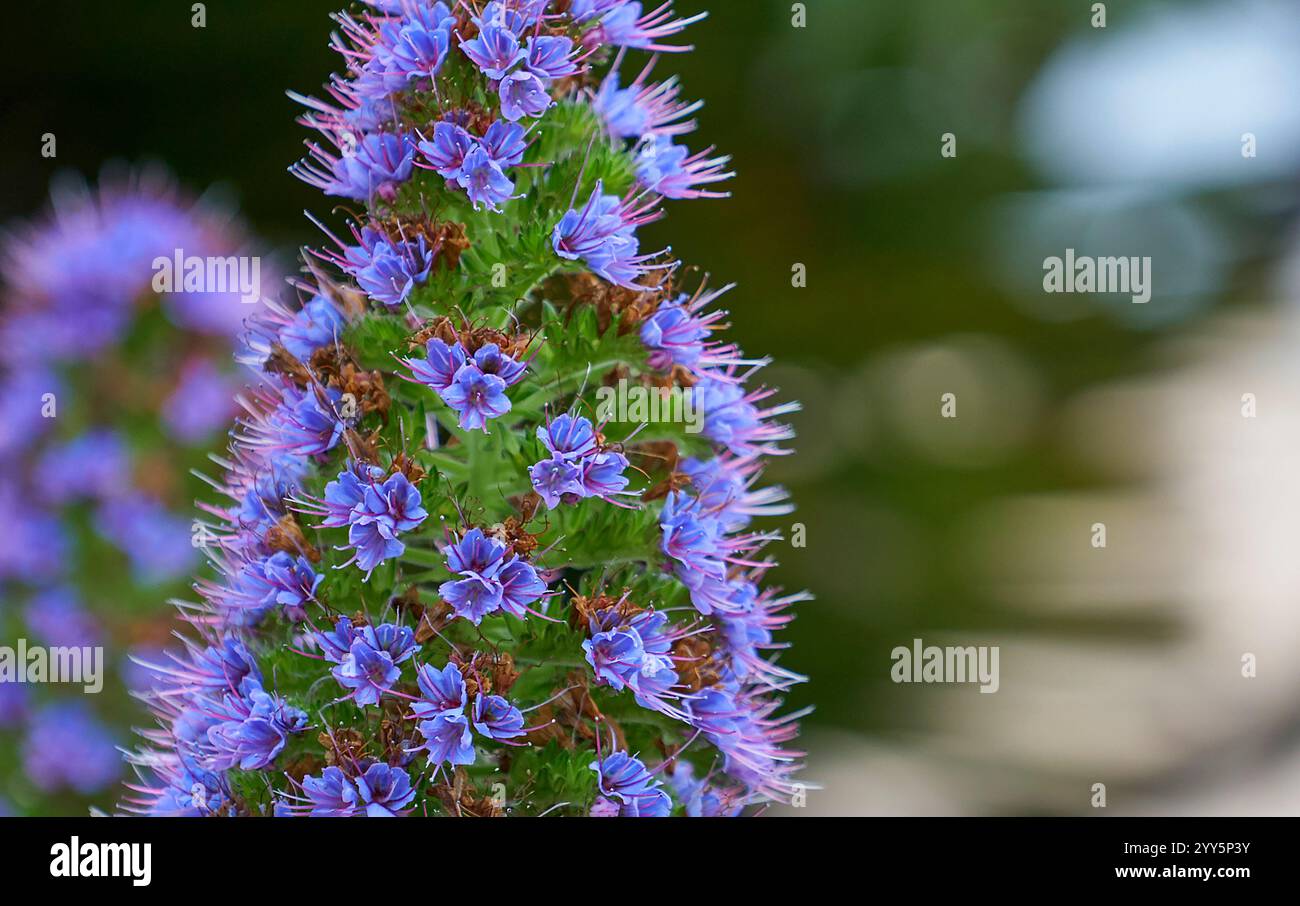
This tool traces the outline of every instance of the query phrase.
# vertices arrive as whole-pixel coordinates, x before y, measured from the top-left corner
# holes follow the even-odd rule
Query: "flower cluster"
[[[366,11],[338,16],[343,67],[300,121],[321,135],[295,172],[326,193],[365,203],[342,228],[320,225],[335,247],[308,255],[309,279],[251,323],[239,357],[259,372],[214,483],[222,499],[202,504],[215,542],[186,619],[199,636],[168,661],[153,661],[146,697],[158,720],[132,762],[141,778],[124,809],[139,813],[344,816],[589,814],[602,816],[739,815],[797,795],[797,714],[782,712],[783,693],[804,678],[778,663],[790,607],[807,596],[762,587],[781,533],[755,523],[790,513],[784,490],[761,486],[762,460],[791,436],[768,388],[748,383],[764,363],[718,337],[727,315],[713,306],[723,290],[686,287],[669,252],[642,253],[637,230],[663,215],[662,199],[716,197],[727,159],[672,143],[695,126],[676,80],[649,84],[650,64],[624,89],[616,72],[627,54],[689,49],[669,42],[695,19],[628,0],[495,0],[481,4],[415,0],[371,0]],[[691,393],[703,422],[638,421],[596,408],[615,387]]]
[[[681,684],[681,678],[676,668],[678,660],[689,661],[689,657],[675,653],[676,646],[690,635],[689,631],[669,625],[667,615],[653,610],[636,611],[624,602],[594,612],[588,619],[589,638],[581,645],[597,682],[619,691],[629,687],[640,705],[678,719],[685,719],[685,714],[668,700],[689,693]]]
[[[313,637],[327,660],[338,665],[330,672],[348,692],[345,697],[360,705],[376,705],[382,694],[390,689],[400,677],[399,665],[412,657],[416,648],[413,634],[409,628],[388,623],[375,626],[365,625],[355,628],[350,619],[343,615],[329,632],[315,632]]]
[[[616,495],[632,493],[624,491],[630,481],[623,473],[629,464],[626,456],[614,450],[607,449],[598,441],[595,429],[587,418],[565,413],[544,426],[539,426],[535,434],[550,455],[530,467],[529,474],[533,488],[548,508],[554,508],[561,503],[574,503],[582,498],[593,497],[613,502]]]
[[[638,758],[620,750],[591,764],[590,769],[597,773],[599,794],[591,810],[592,817],[665,817],[671,812],[672,802],[660,781],[656,780]]]
[[[107,717],[130,713],[126,691],[116,679],[128,648],[165,633],[163,598],[183,590],[200,557],[188,512],[198,486],[187,472],[203,466],[234,415],[238,380],[231,356],[243,319],[254,310],[233,286],[209,286],[203,280],[159,279],[179,259],[252,257],[230,213],[186,198],[163,172],[148,170],[130,174],[108,173],[97,190],[73,179],[55,183],[50,211],[29,223],[8,225],[0,249],[0,513],[7,536],[0,552],[0,637],[48,647],[104,646],[103,692],[74,703],[55,685],[2,684],[0,760],[27,778],[13,785],[12,808],[21,813],[82,811],[122,776],[118,749],[127,732]],[[269,267],[258,267],[260,280],[274,279]]]
[[[502,696],[477,693],[468,717],[466,711],[468,691],[461,669],[454,663],[449,663],[440,671],[425,664],[416,674],[421,697],[412,706],[413,717],[419,721],[417,728],[424,742],[417,749],[425,753],[431,765],[466,765],[475,763],[475,756],[471,728],[486,739],[500,741],[513,739],[524,734],[524,719],[520,710]]]
[[[480,528],[471,528],[458,541],[446,547],[446,569],[455,577],[439,586],[439,593],[458,615],[477,625],[488,614],[500,611],[522,619],[529,610],[528,606],[541,598],[546,592],[546,586],[530,563],[509,552],[504,544],[483,534]]]
[[[352,558],[337,568],[343,568],[355,561],[368,576],[382,561],[402,556],[406,546],[398,539],[398,535],[416,529],[428,515],[423,507],[420,493],[402,473],[394,473],[385,477],[384,469],[353,462],[340,473],[338,478],[326,486],[323,506],[326,514],[322,527],[344,527],[348,528],[347,547],[355,551]]]
[[[491,125],[481,139],[476,138],[458,124],[451,122],[439,122],[434,125],[432,139],[418,143],[423,159],[419,164],[433,170],[447,180],[448,185],[457,185],[466,192],[476,210],[483,205],[493,211],[499,211],[501,205],[512,198],[515,185],[504,171],[521,163],[526,149],[524,128],[516,124],[498,120]]]
[[[540,117],[553,104],[549,91],[554,81],[574,75],[579,69],[573,58],[575,50],[574,43],[569,37],[539,34],[546,3],[511,3],[507,0],[494,0],[485,6],[483,13],[470,20],[478,32],[472,39],[460,39],[459,47],[497,90],[502,118],[512,123],[524,117]]]
[[[504,391],[523,379],[527,366],[505,353],[494,343],[485,343],[471,356],[459,340],[448,343],[437,337],[430,337],[425,346],[425,360],[411,359],[404,360],[416,381],[434,390],[442,400],[456,412],[460,428],[486,430],[487,421],[507,414],[512,406]]]
[[[586,203],[579,209],[569,209],[552,230],[552,246],[559,257],[573,261],[582,261],[594,273],[613,284],[627,288],[640,289],[640,279],[664,266],[651,263],[664,252],[640,253],[636,229],[657,219],[663,213],[657,209],[658,197],[643,200],[633,194],[623,198],[603,192],[603,183],[598,181]]]
[[[399,768],[375,760],[352,766],[352,776],[337,766],[326,767],[319,777],[306,776],[301,783],[302,797],[287,795],[276,803],[276,813],[280,815],[306,814],[315,817],[401,817],[416,794],[407,773]]]
[[[423,235],[409,242],[384,236],[372,229],[368,228],[360,232],[358,245],[345,248],[341,265],[343,271],[356,280],[359,287],[372,299],[386,306],[395,307],[403,303],[416,285],[425,282],[432,268],[433,255]]]
[[[231,635],[217,644],[202,648],[190,641],[183,652],[170,654],[160,662],[139,661],[152,678],[150,692],[160,716],[167,716],[166,727],[145,732],[146,739],[166,744],[131,758],[151,782],[127,785],[132,791],[125,800],[128,808],[146,806],[156,813],[215,814],[230,808],[231,792],[228,781],[229,771],[258,771],[271,766],[292,738],[307,729],[307,714],[264,687],[262,673],[250,650]]]

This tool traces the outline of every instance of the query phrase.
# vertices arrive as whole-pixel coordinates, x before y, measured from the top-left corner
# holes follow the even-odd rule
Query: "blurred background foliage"
[[[792,487],[808,547],[781,550],[777,582],[816,591],[789,635],[788,665],[813,677],[791,702],[818,706],[807,722],[813,749],[879,745],[922,761],[936,751],[967,764],[988,739],[948,717],[950,692],[889,683],[889,650],[912,639],[1007,645],[1025,636],[1072,646],[1162,645],[1188,632],[1169,587],[1142,585],[1130,607],[1024,607],[1008,592],[1008,558],[1040,537],[1043,523],[1008,531],[996,517],[1004,502],[1122,492],[1131,482],[1084,454],[1070,403],[1094,389],[1140,378],[1168,362],[1167,343],[1235,310],[1260,308],[1275,265],[1290,255],[1300,153],[1295,4],[1262,0],[1112,1],[1105,29],[1092,28],[1093,4],[1082,0],[808,0],[805,27],[794,27],[792,3],[769,0],[677,0],[678,12],[712,11],[687,34],[697,52],[661,60],[657,74],[680,73],[686,96],[707,100],[691,147],[713,144],[735,158],[732,199],[673,205],[649,238],[739,289],[730,294],[734,335],[748,352],[774,356],[770,380],[803,404],[796,455],[773,465],[770,476]],[[331,0],[212,0],[205,29],[191,29],[188,2],[52,2],[24,5],[11,29],[0,200],[6,218],[37,208],[55,167],[93,172],[107,159],[163,159],[187,185],[222,184],[257,231],[286,250],[320,240],[300,211],[324,213],[317,193],[285,173],[305,138],[285,89],[313,92],[337,63],[326,42]],[[1151,790],[1178,767],[1173,756],[1145,760],[1127,719],[1088,730],[1119,735],[1090,765],[1002,761],[1002,773],[1026,773],[1000,793],[945,795],[883,805],[867,791],[845,808],[953,811],[968,807],[1083,810],[1088,799],[1077,783],[1118,763],[1117,780]],[[1069,247],[1154,257],[1156,295],[1146,307],[1107,297],[1049,296],[1041,292],[1041,259]],[[1011,700],[1031,668],[1003,651],[1001,697],[955,689],[956,702],[990,731],[1039,719],[1033,706],[996,719],[990,699]],[[1100,431],[1123,446],[1126,430],[1157,430],[1151,420],[1123,424],[1101,416]],[[1083,558],[1094,516],[1084,512],[1070,537]],[[1241,132],[1259,133],[1259,159],[1240,156]],[[43,132],[58,135],[57,162],[36,153]],[[939,419],[939,398],[955,392],[959,418]],[[942,134],[956,135],[957,157],[940,156]],[[807,288],[791,285],[796,263],[807,266]],[[1153,681],[1175,688],[1181,677],[1168,672]],[[856,763],[869,774],[871,747]]]

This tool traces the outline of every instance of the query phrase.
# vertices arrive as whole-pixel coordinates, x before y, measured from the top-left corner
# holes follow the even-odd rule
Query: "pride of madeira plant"
[[[299,301],[252,324],[244,358],[262,371],[216,482],[225,500],[208,507],[213,572],[196,585],[203,602],[179,605],[193,631],[183,651],[155,664],[147,698],[159,720],[132,761],[139,776],[123,809],[147,814],[368,816],[419,815],[736,815],[798,795],[797,714],[781,715],[782,693],[803,678],[775,663],[776,635],[804,595],[759,588],[779,533],[751,528],[751,519],[789,513],[783,489],[757,486],[764,456],[782,453],[791,430],[773,421],[796,407],[765,404],[773,391],[750,382],[762,364],[715,336],[726,315],[714,303],[729,287],[711,288],[663,251],[642,251],[636,229],[660,216],[662,199],[712,196],[728,160],[676,144],[699,105],[681,100],[676,80],[651,81],[652,55],[624,87],[624,55],[688,50],[667,42],[695,20],[626,0],[509,0],[492,3],[370,0],[370,10],[338,14],[334,45],[346,62],[324,100],[305,98],[303,123],[323,135],[294,173],[346,203],[354,219],[307,259]],[[703,418],[688,425],[600,405],[613,387],[625,394],[687,395]]]

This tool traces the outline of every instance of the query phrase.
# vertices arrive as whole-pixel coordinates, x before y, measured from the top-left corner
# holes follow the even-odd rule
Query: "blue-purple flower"
[[[502,352],[494,342],[483,345],[470,357],[460,342],[449,344],[435,336],[426,342],[426,358],[402,360],[411,369],[414,380],[431,388],[457,413],[459,426],[465,430],[486,430],[486,423],[509,412],[512,406],[504,390],[523,379],[527,366]]]
[[[638,182],[648,190],[668,198],[679,199],[712,198],[727,197],[729,193],[698,188],[731,178],[734,174],[724,169],[731,158],[727,156],[709,157],[712,147],[692,155],[685,147],[673,143],[670,138],[650,136],[641,143],[635,159],[635,168]]]
[[[422,156],[420,165],[432,169],[451,183],[464,189],[476,210],[483,206],[498,212],[502,204],[514,197],[514,184],[504,171],[521,163],[526,146],[524,128],[499,119],[491,125],[481,139],[475,137],[458,124],[446,120],[435,123],[432,140],[422,140],[418,146]]]
[[[268,557],[250,561],[244,565],[236,580],[238,606],[248,611],[243,621],[254,622],[271,609],[278,607],[287,619],[297,622],[307,619],[306,605],[315,599],[316,589],[324,578],[313,570],[307,557],[280,551]]]
[[[441,671],[426,664],[417,669],[417,683],[422,697],[412,705],[412,716],[420,721],[416,728],[426,742],[421,746],[432,764],[448,763],[454,766],[472,764],[475,758],[469,722],[465,715],[467,692],[463,676],[457,664],[449,663]]]
[[[637,281],[657,268],[649,263],[661,253],[640,254],[635,229],[658,218],[658,197],[640,202],[632,198],[624,200],[603,193],[603,184],[598,181],[588,201],[581,208],[568,210],[552,230],[552,247],[559,257],[574,261],[581,260],[596,274],[619,286],[644,289]]]
[[[477,141],[470,133],[457,124],[446,121],[439,121],[434,126],[432,140],[420,140],[418,147],[427,165],[448,180],[454,181],[459,179],[465,159],[477,146]]]
[[[641,706],[680,720],[685,720],[684,712],[669,699],[679,699],[683,693],[675,666],[674,645],[690,632],[670,626],[666,613],[646,609],[626,617],[618,606],[594,614],[589,621],[590,638],[583,642],[583,650],[599,684],[608,686],[619,692],[629,687]]]
[[[430,4],[411,4],[406,8],[397,11],[403,13],[402,18],[383,24],[380,29],[372,60],[374,71],[384,80],[385,88],[395,83],[398,90],[410,81],[418,79],[432,79],[439,71],[451,46],[451,30],[455,19],[446,3],[439,0]]]
[[[525,68],[536,76],[543,79],[557,79],[574,75],[578,70],[578,64],[573,60],[574,46],[569,38],[561,36],[533,35],[527,39],[526,55],[524,63]]]
[[[367,817],[396,817],[402,815],[402,810],[416,796],[405,770],[378,762],[369,766],[364,773],[355,778],[356,788]]]
[[[702,101],[688,102],[679,101],[680,87],[675,76],[660,83],[646,84],[654,61],[652,60],[625,89],[621,87],[617,68],[611,70],[602,82],[591,103],[613,138],[640,139],[647,136],[670,136],[688,133],[696,128],[696,121],[687,118],[702,107]]]
[[[242,770],[261,770],[271,765],[287,743],[289,735],[304,731],[307,721],[307,713],[290,705],[278,696],[265,691],[255,681],[245,680],[238,691],[225,694],[207,713],[214,722],[207,729],[205,764],[211,770],[226,770],[236,767]]]
[[[344,329],[345,321],[341,311],[327,298],[317,294],[307,302],[279,332],[278,340],[288,351],[301,361],[308,362],[316,349],[335,343]]]
[[[340,137],[341,151],[335,156],[314,143],[309,145],[312,159],[295,166],[292,171],[305,182],[318,188],[326,194],[358,200],[366,200],[377,194],[391,196],[396,186],[410,178],[414,159],[415,146],[414,137],[405,134],[372,132],[363,135],[359,142],[347,137]]]
[[[458,616],[468,619],[477,625],[486,616],[499,610],[521,619],[528,611],[528,606],[546,594],[546,586],[530,563],[509,552],[503,543],[485,535],[480,528],[472,528],[446,549],[447,570],[457,577],[442,583],[438,592],[453,608]]]
[[[499,91],[502,114],[507,120],[514,122],[524,117],[539,117],[551,106],[552,102],[544,81],[532,72],[521,69],[509,74],[500,82]]]
[[[320,777],[307,776],[303,778],[301,786],[303,791],[310,803],[310,815],[314,817],[351,817],[357,815],[360,799],[357,789],[350,779],[337,766],[331,766],[324,769]]]
[[[422,694],[412,707],[412,716],[420,721],[417,728],[425,741],[418,749],[426,753],[431,764],[465,765],[474,763],[475,757],[471,727],[485,738],[499,741],[512,739],[524,733],[524,718],[519,709],[502,696],[480,693],[476,695],[470,714],[466,715],[466,685],[460,669],[455,663],[450,663],[440,671],[425,664],[417,672],[417,682]]]
[[[578,22],[590,19],[598,19],[597,26],[585,34],[583,39],[593,44],[606,44],[657,52],[682,52],[692,50],[690,46],[662,44],[660,40],[679,33],[688,26],[705,18],[708,14],[704,12],[685,18],[674,18],[670,0],[643,14],[643,4],[637,0],[574,0],[570,8],[570,15]]]
[[[360,244],[346,249],[342,263],[343,269],[353,277],[370,298],[388,307],[394,307],[405,301],[416,284],[425,283],[432,269],[433,255],[423,235],[419,236],[413,241],[391,240],[366,227],[362,232]]]
[[[280,801],[284,814],[300,814],[304,811],[312,817],[396,817],[406,815],[406,808],[417,794],[405,769],[377,761],[370,764],[354,776],[350,776],[337,766],[331,766],[324,769],[319,777],[305,776],[300,784],[303,794],[299,802]]]
[[[372,477],[365,485],[358,484],[360,498],[348,512],[348,546],[355,550],[354,562],[369,575],[377,565],[385,560],[400,557],[405,550],[405,545],[398,536],[419,526],[427,516],[419,492],[402,473],[396,472],[380,483]],[[339,476],[340,483],[346,480],[344,476],[355,478],[355,472],[347,470]]]
[[[616,751],[602,759],[592,762],[589,767],[597,774],[597,785],[600,794],[592,811],[594,817],[667,817],[671,811],[672,803],[661,782],[652,775],[638,758],[622,751]]]
[[[337,662],[331,673],[348,692],[347,697],[360,706],[377,704],[383,694],[400,679],[400,666],[414,654],[417,646],[410,628],[388,623],[356,627],[341,617],[332,633],[316,633],[316,639],[327,659]],[[346,650],[339,644],[347,641]]]
[[[464,159],[457,178],[458,184],[465,189],[475,209],[484,206],[494,211],[500,211],[500,205],[511,199],[515,184],[503,173],[501,168],[484,147],[480,145],[471,150]]]
[[[526,52],[521,48],[517,34],[509,28],[486,17],[478,17],[476,21],[479,33],[470,40],[461,40],[460,48],[490,80],[500,80],[526,57]]]
[[[475,731],[490,739],[499,740],[510,739],[524,734],[524,719],[519,709],[501,695],[485,695],[481,693],[476,696],[472,716],[472,721]]]
[[[400,471],[385,477],[385,471],[378,466],[352,462],[340,472],[337,478],[326,485],[324,498],[312,505],[311,511],[323,515],[322,527],[348,527],[348,548],[355,550],[354,557],[337,569],[355,562],[365,571],[367,580],[375,567],[384,560],[400,557],[406,548],[399,535],[416,529],[427,516],[420,493]]]
[[[624,473],[629,464],[623,453],[600,448],[591,422],[584,417],[564,413],[546,425],[537,427],[536,436],[551,455],[530,467],[529,472],[532,485],[548,508],[554,509],[562,503],[575,503],[582,498],[593,497],[614,503],[617,496],[635,496],[636,492],[624,491],[630,480]]]
[[[301,390],[293,387],[284,388],[282,401],[270,418],[270,436],[267,440],[283,451],[300,456],[310,456],[328,453],[341,441],[345,426],[339,414],[341,392],[334,388],[309,387]]]

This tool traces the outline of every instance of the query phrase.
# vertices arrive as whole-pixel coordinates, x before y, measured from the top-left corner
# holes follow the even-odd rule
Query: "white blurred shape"
[[[1245,789],[1277,734],[1295,723],[1300,692],[1300,661],[1293,655],[1300,636],[1300,569],[1295,513],[1300,512],[1300,356],[1300,330],[1284,316],[1261,314],[1219,319],[1165,351],[1166,369],[1157,375],[1094,391],[1066,413],[1066,444],[1081,443],[1080,458],[1139,482],[1126,493],[1063,493],[1002,503],[971,523],[972,564],[989,592],[1040,617],[1085,616],[1121,635],[1090,638],[1039,632],[1003,640],[1001,688],[990,703],[962,696],[962,689],[941,689],[933,745],[954,757],[960,753],[1044,783],[1035,801],[1063,811],[1088,812],[1088,782],[1108,783],[1114,804],[1137,810],[1134,791],[1150,781],[1202,772],[1198,796],[1219,785]],[[1107,548],[1092,549],[1087,536],[1092,522],[1108,522]],[[1255,394],[1255,417],[1244,417],[1242,395]],[[1243,676],[1242,657],[1254,656],[1258,675]],[[1275,810],[1300,812],[1300,800],[1277,801]],[[1121,629],[1125,620],[1152,626],[1145,634]],[[1300,750],[1283,756],[1300,763]]]
[[[1292,0],[1239,0],[1215,3],[1194,2],[1131,12],[1113,4],[1107,29],[1087,29],[1049,59],[1023,99],[1020,126],[1031,159],[1042,172],[1063,183],[1136,181],[1168,185],[1225,185],[1291,176],[1300,160],[1300,74],[1300,7]],[[1241,155],[1241,135],[1248,132],[1256,135],[1259,156],[1248,160]]]

